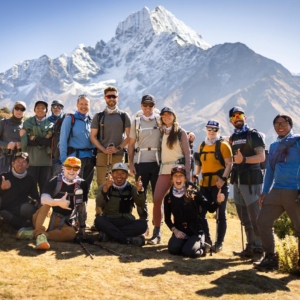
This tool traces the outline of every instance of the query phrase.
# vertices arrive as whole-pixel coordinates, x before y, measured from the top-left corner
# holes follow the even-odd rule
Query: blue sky
[[[241,0],[143,0],[15,0],[0,0],[0,10],[1,14],[0,23],[0,73],[12,67],[16,63],[28,59],[35,59],[45,54],[54,59],[63,53],[70,53],[80,42],[88,46],[93,46],[101,39],[106,42],[114,36],[117,25],[132,13],[141,10],[145,5],[152,11],[158,4],[162,6],[202,36],[205,41],[212,45],[221,44],[227,42],[239,42],[243,43],[256,52],[280,63],[290,71],[294,73],[300,73],[300,41],[299,37],[300,19],[300,0],[255,0],[249,1]]]

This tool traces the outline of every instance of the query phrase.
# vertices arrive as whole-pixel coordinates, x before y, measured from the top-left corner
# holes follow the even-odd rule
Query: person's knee
[[[98,231],[102,231],[102,228],[105,227],[105,218],[103,216],[99,215],[98,215],[95,220],[94,222],[95,226],[96,227]]]
[[[182,254],[183,256],[193,258],[198,256],[200,255],[198,255],[196,250],[192,248],[186,248],[186,247],[182,249]]]
[[[168,248],[168,252],[172,255],[182,255],[181,247],[177,247],[171,246],[169,244]]]
[[[26,219],[31,219],[34,214],[37,210],[37,208],[33,205],[29,203],[26,203],[21,206],[20,213],[21,217],[25,218]]]

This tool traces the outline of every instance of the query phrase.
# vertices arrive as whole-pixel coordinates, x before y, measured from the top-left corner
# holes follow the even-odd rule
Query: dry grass
[[[299,277],[281,274],[276,272],[264,273],[256,272],[249,261],[243,261],[232,256],[232,251],[241,248],[240,225],[238,219],[230,218],[223,252],[199,259],[191,259],[169,255],[167,251],[167,243],[170,233],[164,224],[163,233],[163,243],[156,246],[147,246],[140,248],[112,243],[102,243],[111,249],[130,256],[130,260],[113,255],[104,250],[92,245],[85,245],[94,256],[94,261],[87,256],[78,244],[64,243],[51,243],[51,250],[44,252],[33,251],[34,241],[16,241],[13,235],[6,234],[0,241],[1,256],[0,299],[204,299],[209,298],[232,299],[299,299],[300,290]],[[89,223],[93,223],[94,205],[94,200],[89,200]],[[215,233],[215,221],[210,219],[211,233]]]

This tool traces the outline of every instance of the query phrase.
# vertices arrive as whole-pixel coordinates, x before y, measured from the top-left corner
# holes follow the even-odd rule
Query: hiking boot
[[[159,235],[154,235],[150,238],[151,239],[147,241],[147,244],[152,245],[160,244],[161,240],[161,236]]]
[[[145,245],[145,238],[142,234],[141,236],[133,237],[128,238],[128,243],[129,243],[133,245],[139,246],[141,247]]]
[[[27,227],[29,228],[24,227],[20,229],[17,233],[16,238],[19,239],[33,239],[34,237],[34,232],[32,227]]]
[[[276,253],[267,253],[263,259],[259,262],[254,262],[253,264],[254,268],[258,269],[260,271],[267,271],[278,270],[279,266],[278,259],[278,254]]]
[[[253,252],[252,262],[257,262],[261,261],[264,256],[264,252],[262,248],[255,248],[252,250]]]
[[[48,243],[47,238],[45,234],[39,234],[36,239],[36,245],[35,249],[38,250],[46,250],[50,248],[50,244]]]
[[[222,249],[222,243],[220,243],[216,242],[211,248],[213,252],[214,251],[216,253],[220,252]]]
[[[253,253],[252,248],[250,244],[247,244],[246,247],[247,248],[241,251],[233,251],[233,255],[242,257],[251,258],[253,257]]]
[[[100,232],[99,235],[98,241],[101,242],[108,242],[110,240],[107,234],[103,232]]]

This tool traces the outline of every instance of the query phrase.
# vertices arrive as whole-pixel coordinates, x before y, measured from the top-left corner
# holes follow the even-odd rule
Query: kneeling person
[[[88,187],[85,181],[79,177],[79,175],[81,164],[81,160],[75,157],[68,157],[63,164],[62,173],[52,178],[45,184],[41,198],[42,207],[33,215],[33,224],[35,229],[30,231],[23,229],[19,230],[17,237],[21,239],[36,237],[36,249],[46,250],[50,248],[48,240],[59,242],[72,241],[76,235],[75,229],[71,226],[73,221],[78,221],[79,225],[80,225],[79,234],[83,236],[85,235],[86,203],[88,196]]]
[[[107,241],[111,239],[123,244],[132,244],[142,246],[145,244],[145,239],[143,235],[147,229],[147,222],[144,220],[136,220],[132,214],[132,210],[135,204],[140,207],[143,207],[145,200],[145,195],[140,176],[134,186],[127,181],[128,175],[128,168],[126,164],[122,163],[117,163],[113,166],[112,175],[109,175],[105,184],[99,187],[96,200],[97,206],[101,207],[103,211],[103,215],[98,215],[95,220],[95,225],[98,231],[100,232],[99,241]]]

